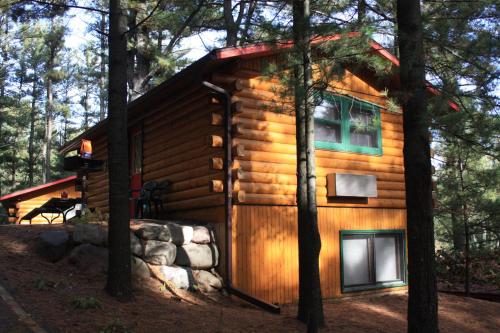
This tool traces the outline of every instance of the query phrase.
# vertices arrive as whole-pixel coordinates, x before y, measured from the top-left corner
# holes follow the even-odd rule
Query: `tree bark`
[[[127,29],[127,21],[120,0],[110,0],[109,35],[109,76],[108,99],[109,103],[108,144],[108,158],[109,198],[109,233],[108,237],[109,249],[109,265],[106,289],[109,294],[121,300],[126,301],[132,299],[130,236],[130,224],[128,192],[129,179],[128,168],[127,108],[127,43],[125,33]]]
[[[458,253],[464,251],[465,243],[464,229],[459,216],[460,209],[458,205],[453,204],[451,208],[451,212],[450,213],[451,217],[452,231],[453,245],[454,251]]]
[[[50,76],[50,70],[48,74],[46,85],[46,95],[47,99],[46,103],[45,122],[45,130],[43,152],[43,169],[42,182],[45,183],[51,180],[51,154],[52,130],[53,122],[52,118],[53,110],[53,94],[52,79]]]
[[[460,196],[462,208],[462,216],[463,222],[465,243],[464,252],[465,269],[464,290],[466,296],[469,297],[470,295],[470,263],[471,265],[470,256],[470,230],[467,211],[467,204],[466,199],[464,177],[464,173],[466,166],[466,162],[462,158],[460,152],[458,158],[458,162],[460,185]]]
[[[34,183],[34,168],[35,164],[34,151],[35,124],[36,120],[36,111],[37,89],[37,80],[38,80],[36,71],[35,70],[33,76],[32,95],[30,115],[30,129],[28,141],[28,185],[31,187]]]
[[[357,22],[359,27],[360,27],[365,23],[366,17],[367,6],[366,5],[366,0],[358,0],[358,5]]]
[[[99,84],[99,119],[103,121],[106,117],[105,93],[106,67],[105,69],[106,59],[105,53],[106,45],[106,37],[104,33],[106,26],[106,17],[104,13],[101,13],[100,28],[102,33],[100,36],[100,61]]]
[[[298,224],[299,272],[299,296],[298,319],[306,323],[310,332],[317,332],[319,328],[324,325],[319,266],[319,256],[321,248],[321,240],[318,227],[316,197],[315,151],[314,140],[314,102],[312,88],[312,77],[310,39],[310,23],[309,0],[294,0],[293,5],[293,28],[295,48],[294,83],[296,122],[297,162],[297,190]]]
[[[54,106],[53,103],[53,79],[52,77],[55,65],[55,59],[58,51],[60,40],[54,40],[54,36],[50,36],[48,42],[48,57],[46,65],[46,96],[45,119],[45,129],[44,142],[42,154],[43,155],[42,178],[43,184],[51,180],[51,160],[52,144],[53,110]],[[52,19],[51,24],[51,29],[54,29],[54,22]]]
[[[397,0],[397,17],[400,58],[401,100],[403,108],[404,144],[404,158],[406,191],[408,246],[409,295],[408,304],[408,333],[421,332],[431,333],[438,332],[438,309],[435,264],[434,237],[430,151],[429,138],[429,117],[427,106],[422,24],[419,0]]]

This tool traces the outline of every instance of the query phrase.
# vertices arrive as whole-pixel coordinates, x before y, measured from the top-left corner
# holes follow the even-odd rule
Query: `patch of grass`
[[[133,333],[133,331],[125,326],[119,319],[115,319],[110,323],[99,331],[99,333]]]
[[[77,309],[101,309],[102,307],[98,300],[93,297],[89,297],[82,296],[78,297],[74,297],[71,302],[72,305]]]
[[[39,291],[44,291],[48,289],[48,285],[46,280],[42,277],[38,277],[35,281],[35,289]]]
[[[51,289],[55,289],[60,287],[64,284],[61,282],[57,282],[47,279],[44,278],[40,276],[35,280],[34,285],[35,289],[39,291],[45,291]]]

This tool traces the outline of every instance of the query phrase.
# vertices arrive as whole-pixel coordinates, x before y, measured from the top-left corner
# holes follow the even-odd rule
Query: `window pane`
[[[343,239],[343,278],[344,286],[348,286],[366,284],[370,283],[369,272],[368,247],[368,238],[352,238],[348,236]]]
[[[316,118],[317,118],[329,120],[336,120],[340,121],[341,119],[341,106],[340,102],[334,101],[331,102],[324,99],[315,107],[314,116]]]
[[[371,147],[375,148],[378,147],[378,134],[377,136],[378,127],[377,120],[374,114],[371,110],[364,108],[359,104],[354,104],[349,110],[350,132],[350,144],[360,146]]]
[[[341,143],[341,124],[326,124],[321,122],[315,121],[315,133],[314,133],[316,141],[322,141],[326,142]]]
[[[399,268],[398,270],[399,263],[396,236],[394,235],[381,235],[375,237],[374,243],[375,251],[376,279],[377,282],[391,281],[400,279],[400,274],[398,274]]]
[[[350,144],[360,146],[377,148],[378,146],[378,139],[377,130],[369,132],[360,130],[352,127],[350,127]]]

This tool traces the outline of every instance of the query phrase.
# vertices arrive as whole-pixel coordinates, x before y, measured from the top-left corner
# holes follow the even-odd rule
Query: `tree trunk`
[[[35,71],[33,77],[32,95],[30,115],[30,129],[28,141],[28,183],[29,187],[33,186],[34,182],[34,168],[35,164],[34,153],[34,141],[35,133],[36,111],[37,87],[36,88],[37,80],[37,76]]]
[[[324,324],[319,267],[319,256],[321,248],[321,241],[318,227],[316,199],[315,149],[314,144],[314,102],[312,88],[312,71],[311,66],[309,0],[294,0],[293,5],[293,11],[295,54],[294,74],[295,84],[294,90],[295,98],[296,126],[297,156],[297,190],[298,224],[299,272],[299,296],[298,319],[308,324],[308,332],[315,332]]]
[[[470,231],[468,219],[467,208],[466,196],[465,192],[464,173],[466,167],[466,163],[462,158],[460,152],[458,158],[458,162],[460,185],[460,197],[462,204],[462,215],[464,231],[465,245],[464,251],[465,267],[465,275],[464,288],[465,294],[468,298],[470,295]]]
[[[429,137],[429,117],[427,106],[423,42],[422,26],[419,0],[397,0],[398,37],[400,54],[401,102],[403,107],[404,146],[404,157],[406,192],[408,247],[409,295],[408,304],[408,332],[425,332],[429,333],[438,332],[438,313],[435,262],[431,172]]]
[[[109,234],[108,238],[109,248],[109,265],[106,289],[109,294],[121,300],[126,301],[132,299],[130,235],[130,225],[128,191],[129,180],[128,167],[127,113],[127,43],[125,33],[127,29],[127,24],[124,12],[119,0],[110,0],[109,37],[109,68],[108,103],[109,107],[108,140],[108,158],[109,198]]]
[[[460,210],[459,206],[453,204],[451,208],[451,213],[450,211],[452,228],[453,247],[455,252],[459,253],[464,251],[465,241],[464,230],[462,222],[459,216]]]
[[[105,66],[106,60],[105,52],[106,44],[106,37],[104,34],[106,26],[106,20],[105,15],[104,13],[101,14],[100,27],[102,33],[104,33],[100,35],[100,62],[99,85],[99,119],[103,121],[106,117],[105,94],[105,82],[106,70]]]
[[[232,13],[233,5],[231,0],[224,0],[223,7],[224,19],[226,31],[226,47],[233,47],[237,45],[238,38],[237,33],[238,35],[238,27],[234,21],[233,15]]]
[[[464,251],[465,261],[465,278],[464,287],[465,295],[470,298],[470,267],[471,263],[470,256],[470,234],[469,225],[467,217],[467,205],[465,202],[463,205],[464,233],[465,235],[465,247]]]
[[[90,84],[88,78],[88,76],[85,80],[85,90],[83,98],[84,118],[84,128],[86,131],[89,127],[90,119],[90,115],[89,96]]]
[[[44,147],[43,152],[44,159],[43,168],[43,183],[50,181],[51,177],[51,154],[52,128],[53,124],[52,117],[53,104],[53,100],[52,79],[48,77],[47,82],[47,100],[46,104],[45,125]]]
[[[360,27],[365,23],[366,17],[367,6],[366,5],[366,0],[358,0],[357,22],[358,26],[359,27]]]

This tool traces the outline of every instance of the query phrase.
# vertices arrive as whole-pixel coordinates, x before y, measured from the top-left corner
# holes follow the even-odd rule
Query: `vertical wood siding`
[[[233,233],[233,282],[235,286],[248,293],[269,302],[286,303],[295,302],[298,298],[298,267],[297,234],[297,208],[288,206],[270,206],[238,205],[234,208]],[[406,229],[406,211],[402,209],[385,209],[367,208],[363,209],[346,207],[319,207],[318,212],[318,219],[322,243],[322,248],[320,258],[320,271],[323,297],[328,298],[342,296],[340,289],[340,252],[339,235],[341,230]]]

